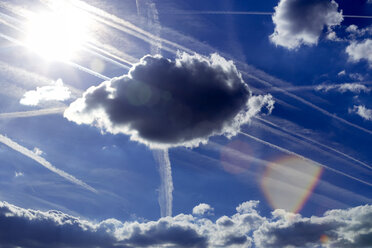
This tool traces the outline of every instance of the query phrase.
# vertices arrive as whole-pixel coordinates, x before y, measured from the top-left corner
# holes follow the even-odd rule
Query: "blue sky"
[[[100,1],[19,0],[0,2],[0,230],[0,246],[9,247],[146,247],[372,247],[371,235],[372,139],[372,2],[364,0],[197,1],[158,1],[154,0]]]

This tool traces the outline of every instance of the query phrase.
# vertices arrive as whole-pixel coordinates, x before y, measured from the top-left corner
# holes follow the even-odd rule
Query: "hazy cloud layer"
[[[330,210],[320,217],[314,216],[306,218],[298,214],[289,213],[283,210],[275,210],[269,218],[261,216],[256,209],[258,201],[248,201],[237,207],[237,212],[231,216],[222,216],[215,221],[186,214],[182,214],[172,217],[165,217],[155,221],[141,222],[121,222],[115,219],[108,219],[101,222],[95,223],[77,218],[58,211],[50,211],[46,212],[20,208],[5,202],[0,202],[0,243],[6,248],[25,247],[32,248],[61,247],[98,248],[121,247],[129,248],[140,247],[248,247],[254,246],[259,248],[312,247],[344,248],[351,247],[357,248],[372,246],[372,205],[366,205],[344,210]]]
[[[281,0],[275,8],[275,13],[273,16],[273,21],[275,25],[274,33],[270,37],[270,39],[274,44],[285,47],[289,49],[293,49],[297,48],[303,44],[308,45],[312,45],[317,44],[319,38],[324,28],[326,27],[330,28],[341,23],[343,19],[342,12],[338,12],[338,5],[335,1],[325,0]]]
[[[355,113],[361,117],[366,120],[372,121],[372,109],[369,109],[362,105],[356,106],[356,104],[353,108],[348,111],[351,112]]]
[[[372,67],[372,39],[364,39],[366,40],[360,42],[356,41],[351,42],[349,46],[347,46],[346,51],[348,55],[351,62],[358,62],[362,60],[366,60],[369,64],[370,67]]]
[[[208,59],[198,55],[189,55],[184,53],[179,55],[174,62],[163,57],[147,55],[131,68],[128,74],[104,82],[98,86],[89,88],[82,97],[71,104],[64,114],[66,118],[79,124],[86,124],[95,125],[108,132],[116,134],[121,133],[130,135],[131,139],[145,144],[153,148],[166,148],[176,146],[184,146],[191,147],[206,142],[210,136],[217,135],[234,136],[239,130],[241,125],[247,122],[265,106],[271,111],[273,107],[274,101],[270,95],[260,96],[253,96],[232,61],[228,61],[214,53]]]
[[[62,81],[63,80],[59,79],[51,85],[41,87],[37,87],[36,90],[27,91],[24,95],[20,101],[21,104],[26,105],[35,106],[39,104],[41,102],[54,100],[55,101],[64,101],[69,99],[71,94],[71,93],[68,87],[64,86]]]
[[[315,89],[319,91],[323,91],[326,92],[334,90],[342,93],[349,92],[347,91],[358,94],[362,92],[366,92],[367,93],[371,91],[371,89],[367,87],[367,86],[360,83],[343,83],[343,84],[323,85],[318,85]]]

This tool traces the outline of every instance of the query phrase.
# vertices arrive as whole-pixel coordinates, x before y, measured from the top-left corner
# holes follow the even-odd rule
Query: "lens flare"
[[[268,164],[261,181],[261,187],[267,200],[273,209],[284,209],[297,214],[303,207],[312,193],[316,185],[319,180],[323,170],[323,168],[293,156],[287,156]]]

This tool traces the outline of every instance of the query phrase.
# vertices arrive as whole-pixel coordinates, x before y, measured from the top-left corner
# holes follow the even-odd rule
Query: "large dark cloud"
[[[71,216],[58,211],[39,211],[20,208],[5,202],[0,202],[0,247],[9,248],[23,247],[28,248],[45,248],[49,247],[66,248],[103,248],[120,247],[124,248],[157,247],[193,247],[197,248],[218,247],[238,247],[277,248],[293,247],[304,248],[324,247],[333,248],[362,248],[372,247],[372,206],[368,205],[342,210],[332,210],[320,217],[314,216],[307,218],[281,210],[275,210],[270,219],[260,215],[256,209],[258,201],[250,201],[238,206],[236,214],[229,217],[223,216],[215,221],[197,216],[182,214],[172,217],[165,217],[155,221],[140,222],[121,222],[115,219],[108,219],[98,223],[94,223]]]
[[[291,49],[298,48],[301,44],[312,45],[317,44],[319,38],[324,28],[338,25],[343,21],[342,12],[338,12],[338,4],[333,0],[281,0],[275,9],[275,13],[273,17],[273,21],[275,25],[275,32],[270,36],[270,40],[275,44]]]
[[[131,136],[132,140],[139,141],[152,147],[195,146],[202,142],[206,142],[210,136],[223,134],[229,136],[235,135],[241,125],[245,123],[264,106],[272,109],[273,101],[271,96],[252,96],[247,86],[232,61],[227,61],[215,53],[208,58],[197,55],[180,54],[174,61],[158,56],[144,56],[139,63],[133,66],[128,74],[105,82],[96,87],[89,88],[80,99],[76,100],[65,112],[66,118],[79,124],[92,124],[112,133],[123,133]]]

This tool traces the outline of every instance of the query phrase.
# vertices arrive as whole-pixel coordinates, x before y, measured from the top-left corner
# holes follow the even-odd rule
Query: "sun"
[[[32,51],[49,60],[59,60],[66,61],[70,60],[76,56],[78,52],[89,39],[89,19],[86,13],[78,9],[66,4],[61,3],[56,6],[52,6],[51,10],[47,12],[35,13],[29,16],[26,28],[26,37],[25,42],[27,47]]]

